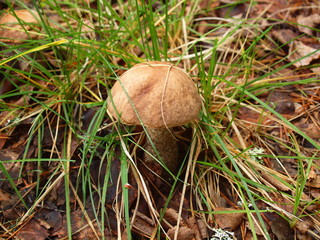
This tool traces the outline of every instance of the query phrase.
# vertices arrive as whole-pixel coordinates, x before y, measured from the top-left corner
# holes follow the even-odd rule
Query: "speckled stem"
[[[165,165],[172,173],[176,173],[178,169],[179,165],[179,155],[178,142],[170,129],[164,128],[157,129],[153,128],[146,128],[147,131],[150,137],[150,141],[147,136],[147,139],[144,148],[152,155],[157,159],[159,159],[159,155]],[[144,160],[147,166],[157,174],[161,176],[166,175],[166,170],[164,170],[162,166],[151,156],[147,152],[144,155]],[[154,145],[152,147],[151,141]]]

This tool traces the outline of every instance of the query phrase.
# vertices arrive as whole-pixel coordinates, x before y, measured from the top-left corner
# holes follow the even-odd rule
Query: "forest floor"
[[[190,240],[255,239],[301,240],[320,239],[320,3],[316,0],[279,0],[235,1],[231,0],[165,1],[101,1],[91,0],[58,2],[54,0],[32,1],[0,1],[0,118],[0,239],[40,240],[53,239],[176,239]],[[180,161],[179,169],[162,175],[151,171],[144,161],[146,136],[144,127],[124,125],[111,116],[107,106],[111,88],[123,73],[136,64],[147,61],[166,61],[183,68],[191,77],[201,97],[201,109],[198,121],[171,129],[179,145],[179,156],[172,161]],[[162,161],[154,156],[155,161]]]

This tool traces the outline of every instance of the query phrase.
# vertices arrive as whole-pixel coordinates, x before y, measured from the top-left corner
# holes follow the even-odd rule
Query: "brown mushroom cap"
[[[33,24],[37,23],[37,20],[35,16],[38,16],[37,12],[25,10],[15,10],[14,13],[6,13],[0,16],[0,41],[4,42],[15,43],[21,43],[22,41],[27,39],[36,37],[36,35],[34,34],[29,34],[25,31],[27,31],[31,30],[31,28],[29,25],[25,24],[22,26],[23,23]]]
[[[140,63],[134,66],[122,75],[119,80],[114,85],[111,90],[111,98],[108,99],[108,110],[115,118],[119,112],[120,117],[120,121],[125,124],[132,125],[140,125],[141,123],[132,106],[133,105],[141,120],[146,127],[157,128],[171,127],[178,126],[197,120],[201,105],[201,100],[196,87],[193,81],[184,70],[170,63],[153,61],[153,62]],[[114,109],[114,105],[117,110]]]

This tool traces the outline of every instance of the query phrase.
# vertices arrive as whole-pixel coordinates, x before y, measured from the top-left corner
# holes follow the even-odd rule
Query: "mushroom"
[[[146,165],[157,174],[162,175],[163,171],[160,162],[153,159],[158,158],[172,173],[176,172],[179,163],[178,158],[179,154],[178,143],[172,132],[173,127],[180,126],[197,120],[201,105],[201,99],[194,83],[187,73],[182,69],[169,62],[151,61],[137,64],[123,74],[111,89],[111,95],[108,99],[108,109],[110,114],[114,117],[118,118],[123,124],[132,125],[144,125],[147,132],[147,139],[144,148],[146,151],[144,155],[144,160]]]

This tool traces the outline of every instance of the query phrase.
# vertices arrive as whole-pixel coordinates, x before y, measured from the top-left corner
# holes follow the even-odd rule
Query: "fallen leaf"
[[[307,34],[312,35],[312,32],[313,30],[309,28],[315,28],[318,26],[316,25],[320,23],[320,15],[318,14],[313,14],[308,16],[303,15],[299,15],[297,18],[297,23],[301,25],[298,25],[298,27],[299,31],[303,32]],[[302,25],[304,26],[301,26]]]
[[[76,210],[71,213],[71,225],[72,231],[73,233],[77,232],[77,233],[73,235],[73,239],[81,240],[88,239],[97,239],[96,235],[89,225],[84,216],[83,212],[80,210]],[[51,235],[49,236],[56,236],[60,238],[64,238],[68,235],[67,231],[67,226],[66,217],[63,217],[62,222],[62,227],[56,231],[53,231]],[[95,222],[94,221],[93,225],[97,233],[99,234],[100,232],[98,229],[97,223]],[[89,210],[88,213],[89,215]]]
[[[31,32],[35,29],[31,27],[31,23],[34,26],[37,22],[38,13],[34,11],[25,10],[15,10],[14,13],[6,13],[0,16],[0,38],[2,42],[13,43],[15,44],[20,43],[24,40],[37,37],[37,35]]]
[[[0,189],[0,208],[2,209],[6,208],[11,207],[18,202],[19,199],[17,195],[13,195]]]
[[[310,193],[314,199],[320,199],[320,188],[319,190],[320,186],[320,180],[319,178],[319,183],[317,187],[318,188],[314,188],[310,190]]]
[[[245,107],[241,107],[239,110],[238,117],[240,120],[244,121],[246,125],[259,125],[257,124],[267,125],[269,126],[273,124],[275,122],[268,117],[249,108]]]
[[[0,161],[4,161],[2,163],[7,171],[13,179],[18,179],[19,177],[20,172],[21,162],[13,161],[17,159],[19,159],[18,158],[20,154],[15,152],[15,151],[8,149],[3,149],[1,150],[0,151]],[[4,179],[6,178],[3,172],[1,170],[0,172],[0,179]],[[0,180],[0,184],[5,184],[5,182],[1,182]],[[16,183],[19,180],[15,180]]]
[[[314,60],[318,60],[320,56],[320,52],[318,48],[316,48],[309,46],[305,44],[300,41],[296,40],[296,42],[295,40],[290,48],[290,51],[288,57],[288,58],[291,62],[295,62],[292,64],[297,67],[307,66],[308,65]]]
[[[180,226],[178,230],[177,239],[190,240],[192,240],[194,237],[194,233],[190,228],[182,226]],[[170,239],[174,239],[175,233],[178,227],[176,226],[172,227],[174,228],[169,229],[167,233]]]
[[[175,226],[177,223],[179,216],[178,212],[172,208],[167,208],[165,212],[165,213],[164,217],[166,221],[170,223],[171,225]],[[181,219],[180,222],[181,225],[185,224],[184,223],[183,219]]]
[[[132,223],[132,227],[135,229],[133,230],[148,238],[151,238],[153,231],[154,233],[155,225],[154,221],[145,215],[137,211],[136,210],[134,220]]]
[[[241,212],[233,212],[237,210],[238,209],[228,208],[218,207],[213,210],[215,211],[219,211],[219,212],[223,211],[227,213],[222,213],[216,214],[215,213],[214,218],[219,227],[219,228],[231,231],[235,230],[243,221],[243,217],[245,216],[245,213]]]
[[[313,227],[314,223],[313,223],[312,219],[311,219],[308,217],[303,217],[305,218],[301,218],[301,219],[296,221],[295,226],[299,231],[303,233],[307,233],[308,230],[312,227]]]
[[[197,240],[208,239],[209,237],[208,228],[204,220],[200,219],[196,219],[196,217],[194,216],[192,216],[188,218],[187,217],[186,222],[187,226],[193,231],[195,235],[195,239]]]
[[[272,192],[269,194],[270,200],[272,200],[274,204],[276,204],[279,209],[284,209],[282,210],[286,211],[290,213],[293,213],[294,209],[293,203],[289,200],[286,198],[281,194],[277,192]]]
[[[42,240],[48,239],[46,238],[49,237],[49,233],[47,229],[44,227],[37,221],[33,219],[31,219],[28,223],[19,230],[16,236],[16,239],[23,240],[29,240],[33,239]]]
[[[275,30],[271,31],[271,35],[283,44],[287,44],[299,36],[298,33],[297,33],[290,29],[281,29],[281,31],[277,30]]]
[[[309,122],[304,118],[303,118],[293,124],[306,134],[310,137],[314,139],[319,139],[320,137],[320,128],[319,124],[317,124],[313,122]]]
[[[320,188],[320,175],[318,175],[315,177],[316,178],[312,180],[307,182],[306,184],[308,187],[319,188]]]
[[[290,224],[284,219],[279,217],[271,222],[270,225],[272,231],[276,236],[278,240],[289,240],[294,239],[294,233],[292,229],[290,228]]]

